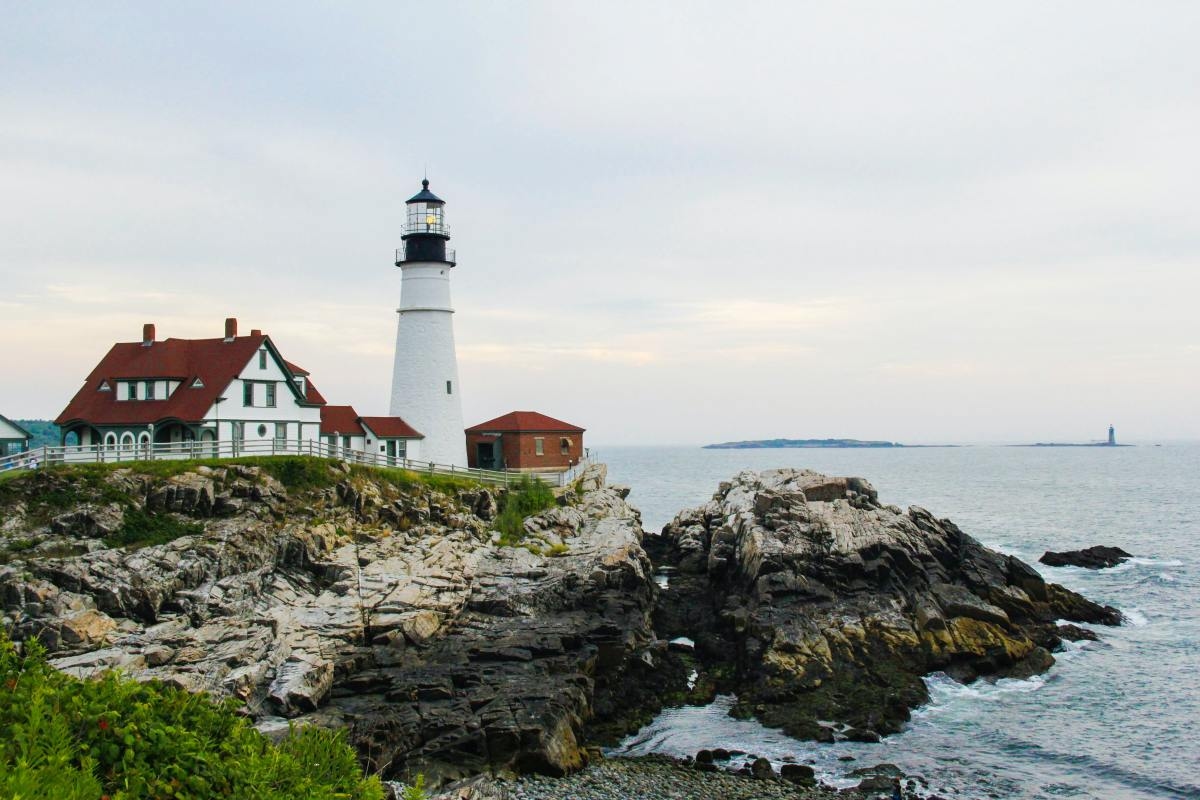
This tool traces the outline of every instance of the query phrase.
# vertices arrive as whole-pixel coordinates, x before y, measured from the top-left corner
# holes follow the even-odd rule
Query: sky
[[[227,316],[268,333],[288,359],[305,367],[328,399],[374,415],[388,412],[400,276],[391,259],[403,231],[404,206],[425,173],[446,204],[459,264],[451,275],[464,414],[469,425],[515,409],[538,410],[588,428],[588,444],[688,444],[741,439],[847,437],[916,443],[1096,440],[1112,422],[1124,440],[1200,439],[1200,3],[808,3],[804,2],[206,3],[6,3],[0,33],[0,413],[13,418],[55,417],[112,342],[140,340],[142,322],[155,322],[159,337],[217,337]]]

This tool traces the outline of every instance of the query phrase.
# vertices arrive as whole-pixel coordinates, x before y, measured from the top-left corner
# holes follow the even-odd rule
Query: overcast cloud
[[[921,442],[1098,439],[1111,421],[1125,439],[1200,438],[1200,47],[1200,5],[1193,3],[534,3],[8,3],[0,33],[0,414],[53,418],[112,342],[136,340],[143,322],[157,322],[159,336],[216,336],[226,315],[265,330],[333,402],[352,403],[364,414],[387,412],[400,276],[390,260],[402,232],[403,207],[427,166],[434,190],[444,197],[460,260],[452,281],[467,424],[514,409],[537,409],[588,427],[590,444],[700,442],[738,438],[843,436]]]

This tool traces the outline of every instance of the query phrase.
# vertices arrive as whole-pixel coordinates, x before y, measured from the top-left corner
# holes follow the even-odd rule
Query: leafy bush
[[[553,490],[546,484],[526,474],[522,476],[520,482],[508,490],[501,498],[501,509],[495,520],[495,527],[501,534],[501,544],[508,545],[519,544],[524,537],[524,519],[554,506],[556,502]]]
[[[139,509],[126,509],[122,526],[110,536],[103,540],[108,547],[123,547],[136,548],[167,543],[183,536],[201,534],[204,527],[198,523],[182,520],[170,514],[152,514]]]
[[[46,663],[43,649],[35,642],[26,642],[24,656],[0,633],[0,728],[6,735],[0,742],[0,797],[96,800],[104,795],[114,800],[142,798],[195,800],[217,797],[245,800],[291,800],[298,797],[319,800],[382,800],[384,790],[376,777],[363,777],[353,751],[346,745],[343,733],[312,727],[294,731],[276,746],[236,713],[237,702],[214,703],[207,697],[157,683],[138,683],[113,673],[86,682],[56,671]]]
[[[425,790],[425,779],[423,774],[418,774],[412,784],[405,785],[400,794],[400,800],[429,800],[429,795]]]

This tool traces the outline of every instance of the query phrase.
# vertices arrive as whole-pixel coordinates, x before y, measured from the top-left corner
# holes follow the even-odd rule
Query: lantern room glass
[[[427,233],[447,235],[448,231],[444,223],[444,205],[440,203],[433,203],[421,201],[408,204],[406,233],[411,234]]]

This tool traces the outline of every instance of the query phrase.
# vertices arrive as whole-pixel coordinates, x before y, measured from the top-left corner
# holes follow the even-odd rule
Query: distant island
[[[906,447],[902,444],[886,441],[872,441],[838,438],[840,439],[776,439],[729,442],[705,445],[702,449],[759,449],[782,448],[895,448]]]
[[[1102,448],[1117,447],[1132,447],[1133,445],[1106,442],[1074,443],[1039,442],[1031,444],[1024,444],[1010,445],[1016,447],[1051,447],[1055,448],[1064,447]]]
[[[1116,440],[1115,427],[1110,425],[1108,429],[1107,440],[1094,442],[1082,443],[1070,443],[1042,442],[1031,444],[1012,445],[1019,447],[1126,447],[1132,445],[1118,444]]]

